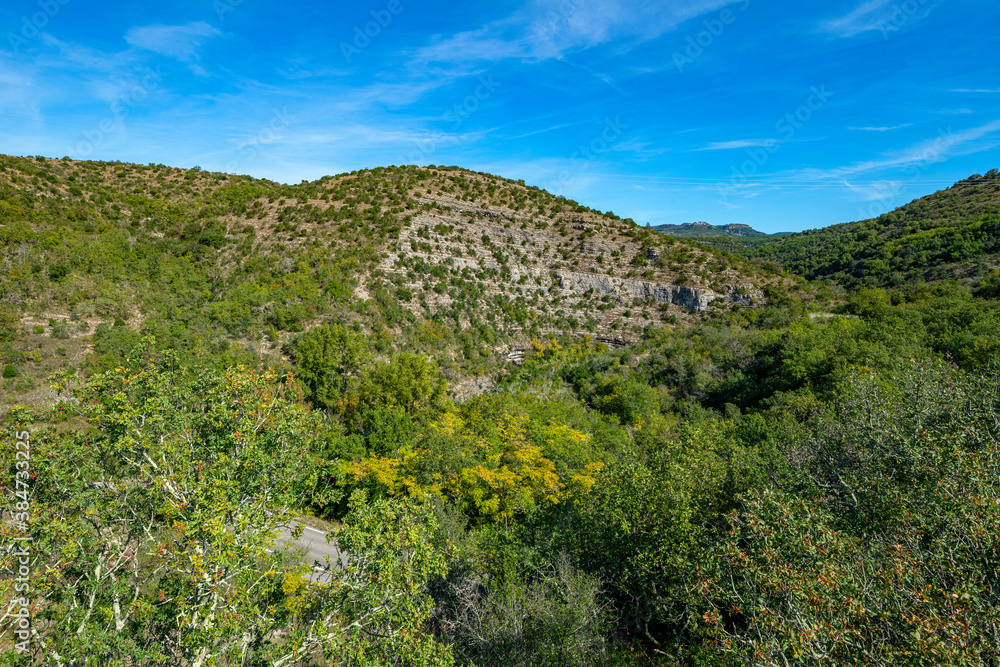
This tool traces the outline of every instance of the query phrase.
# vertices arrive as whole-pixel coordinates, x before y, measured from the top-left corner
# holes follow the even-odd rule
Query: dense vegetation
[[[975,174],[949,188],[920,199],[875,219],[839,225],[776,238],[732,239],[717,238],[703,241],[714,247],[779,264],[791,272],[811,279],[830,278],[847,287],[870,286],[893,287],[920,280],[962,279],[969,280],[996,279],[1000,261],[1000,172],[994,168],[984,175]]]
[[[143,335],[154,336],[163,348],[176,351],[185,363],[277,365],[292,336],[328,321],[366,332],[380,356],[405,351],[432,354],[453,382],[494,372],[512,349],[548,332],[580,333],[617,341],[639,340],[647,328],[692,318],[691,308],[656,295],[656,286],[678,284],[710,294],[755,296],[771,278],[745,260],[708,251],[643,230],[632,223],[516,182],[453,168],[398,167],[357,172],[291,186],[241,176],[141,165],[0,156],[0,316],[6,333],[0,340],[0,364],[8,368],[0,412],[17,403],[51,401],[45,377],[66,364],[88,373],[108,368]]]
[[[600,338],[536,330],[520,365],[492,363],[490,383],[461,396],[453,360],[467,328],[423,345],[399,328],[388,346],[374,323],[391,311],[369,305],[345,319],[336,308],[282,335],[273,357],[195,343],[212,331],[212,290],[191,298],[190,319],[152,307],[140,312],[157,326],[109,322],[92,333],[93,351],[81,366],[67,364],[52,375],[54,399],[12,409],[5,421],[12,431],[31,431],[30,520],[5,523],[7,536],[33,536],[31,657],[5,649],[0,664],[121,665],[635,665],[1000,664],[1000,280],[984,277],[846,286],[791,277],[762,284],[768,305],[721,307],[643,330],[642,338],[611,350]],[[294,518],[328,521],[348,561],[318,573],[277,535]],[[0,329],[10,349],[26,356],[37,334],[10,300]],[[2,442],[5,494],[17,487],[14,438]],[[279,308],[250,313],[249,328]],[[334,256],[358,252],[345,238]],[[2,580],[5,599],[12,596],[13,579]],[[655,247],[662,256],[688,245]],[[246,289],[222,280],[215,290]],[[45,328],[77,326],[71,317]]]

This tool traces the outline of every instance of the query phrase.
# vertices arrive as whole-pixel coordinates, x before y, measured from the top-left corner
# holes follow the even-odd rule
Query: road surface
[[[328,568],[339,569],[347,564],[347,556],[341,552],[334,541],[327,541],[327,533],[305,526],[300,537],[296,539],[292,538],[290,529],[280,528],[281,534],[277,541],[282,547],[292,547],[292,550],[300,552],[303,561],[313,567],[313,573],[309,580],[325,582],[329,580],[329,573]],[[297,523],[292,525],[297,528]]]

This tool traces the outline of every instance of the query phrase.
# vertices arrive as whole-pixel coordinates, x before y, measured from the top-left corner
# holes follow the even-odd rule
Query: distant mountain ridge
[[[722,236],[726,237],[749,238],[768,237],[768,234],[755,230],[748,225],[740,224],[713,225],[702,221],[692,223],[668,224],[651,227],[653,231],[681,238],[691,238],[714,237]]]
[[[974,283],[1000,273],[1000,170],[992,169],[984,175],[974,174],[950,187],[920,198],[876,218],[815,229],[778,237],[729,239],[725,238],[704,239],[703,243],[715,249],[736,253],[758,260],[769,261],[808,279],[832,279],[849,288],[864,286],[894,287],[906,283],[957,279]]]

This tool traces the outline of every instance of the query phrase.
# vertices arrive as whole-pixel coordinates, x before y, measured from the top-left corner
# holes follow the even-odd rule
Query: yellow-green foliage
[[[482,521],[507,520],[546,504],[558,503],[593,486],[595,473],[603,467],[603,461],[592,460],[574,471],[565,467],[560,474],[553,457],[574,457],[591,450],[592,435],[553,420],[545,421],[525,415],[502,411],[495,415],[487,404],[448,411],[427,425],[427,437],[422,441],[402,447],[391,456],[372,456],[342,464],[344,475],[355,483],[391,496],[407,495],[419,498],[434,496],[449,499]]]

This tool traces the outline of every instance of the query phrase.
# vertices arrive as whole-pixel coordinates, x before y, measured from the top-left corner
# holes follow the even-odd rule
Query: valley
[[[33,660],[70,664],[203,664],[263,664],[664,665],[801,664],[806,652],[840,663],[904,664],[916,655],[938,655],[945,665],[996,662],[999,433],[1000,277],[996,171],[968,179],[880,218],[788,235],[677,238],[514,181],[450,167],[372,169],[291,185],[194,169],[4,156],[0,158],[0,348],[3,424],[31,440],[30,477],[21,465],[6,466],[3,487],[23,489],[4,534],[32,540]],[[15,462],[14,439],[5,439],[0,450]],[[0,651],[14,651],[10,634],[0,634]]]

